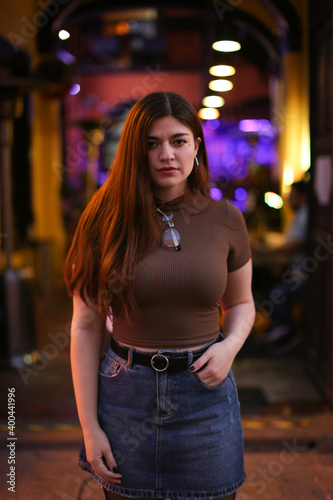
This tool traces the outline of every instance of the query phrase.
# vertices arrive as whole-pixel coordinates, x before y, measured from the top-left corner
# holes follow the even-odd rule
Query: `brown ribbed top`
[[[174,224],[181,236],[181,250],[177,251],[161,246],[139,263],[133,283],[136,300],[140,310],[132,319],[132,324],[128,323],[123,316],[114,316],[114,336],[121,342],[139,347],[155,349],[186,349],[207,343],[215,338],[219,330],[219,315],[218,304],[226,288],[227,274],[240,268],[250,259],[250,250],[245,222],[242,214],[234,205],[224,200],[210,202],[206,200],[198,207],[193,200],[190,205],[186,202],[184,196],[169,202],[174,212]]]

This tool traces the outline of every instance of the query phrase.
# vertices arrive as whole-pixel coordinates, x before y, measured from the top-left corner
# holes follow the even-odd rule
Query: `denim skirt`
[[[100,426],[108,437],[118,470],[122,475],[121,484],[113,484],[98,476],[87,460],[83,440],[79,461],[80,467],[91,474],[104,488],[120,495],[133,498],[203,499],[223,497],[236,491],[245,481],[243,437],[238,397],[232,370],[218,386],[210,387],[202,381],[197,373],[192,373],[187,370],[157,372],[151,367],[130,363],[119,356],[109,347],[101,361],[99,376],[99,390],[98,413]]]

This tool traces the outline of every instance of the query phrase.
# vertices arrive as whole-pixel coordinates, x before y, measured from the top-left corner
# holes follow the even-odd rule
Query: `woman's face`
[[[153,189],[153,193],[162,201],[166,202],[184,194],[186,190],[187,179],[192,171],[194,164],[194,159],[197,153],[201,138],[194,139],[192,131],[175,118],[171,116],[167,116],[162,118],[154,120],[148,134],[148,160]]]

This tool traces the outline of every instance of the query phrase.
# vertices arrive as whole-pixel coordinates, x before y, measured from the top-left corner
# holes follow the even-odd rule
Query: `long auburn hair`
[[[136,265],[160,243],[160,227],[156,214],[148,162],[147,146],[149,130],[154,119],[171,116],[178,120],[193,132],[194,140],[200,136],[201,140],[197,156],[200,165],[193,170],[188,178],[188,195],[195,194],[210,199],[207,155],[201,123],[194,108],[185,98],[174,92],[153,92],[140,99],[131,109],[125,122],[116,155],[110,167],[108,179],[96,192],[88,203],[80,219],[70,248],[65,259],[64,276],[69,296],[78,293],[86,304],[88,300],[97,306],[104,319],[108,316],[110,309],[124,313],[128,320],[136,307],[135,299],[131,284],[134,277]]]

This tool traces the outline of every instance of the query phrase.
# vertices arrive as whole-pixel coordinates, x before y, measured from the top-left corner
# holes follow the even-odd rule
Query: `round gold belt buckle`
[[[163,372],[163,371],[167,370],[167,369],[169,365],[169,359],[164,355],[159,353],[152,356],[151,361],[151,365],[154,369],[155,370],[159,372]],[[162,365],[162,369],[157,366],[155,366],[155,363],[160,363],[158,362],[163,361],[165,364],[165,366]]]

